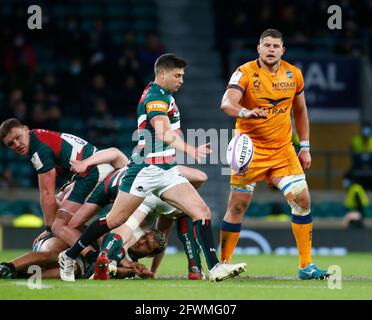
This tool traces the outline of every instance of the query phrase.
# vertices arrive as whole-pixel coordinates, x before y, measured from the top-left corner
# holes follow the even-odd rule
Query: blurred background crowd
[[[121,148],[128,156],[133,147],[132,133],[136,126],[136,107],[144,86],[153,79],[153,63],[159,55],[171,51],[183,56],[190,62],[185,79],[185,90],[176,97],[185,120],[183,124],[186,128],[224,128],[233,126],[219,110],[219,103],[226,83],[230,75],[238,65],[256,57],[256,46],[260,33],[266,28],[277,28],[284,34],[288,60],[302,64],[305,80],[310,79],[308,99],[310,118],[312,122],[312,145],[314,164],[309,176],[311,189],[333,191],[352,192],[351,200],[346,204],[336,196],[336,202],[322,207],[318,204],[320,216],[333,212],[334,216],[342,217],[350,209],[369,208],[368,198],[350,187],[360,185],[363,191],[372,189],[372,146],[370,80],[372,49],[372,0],[334,2],[325,0],[287,1],[264,0],[254,2],[247,0],[226,1],[220,0],[196,1],[148,0],[82,0],[28,1],[0,0],[0,121],[15,116],[31,128],[40,128],[71,133],[80,136],[100,148],[115,146]],[[28,159],[19,158],[4,147],[0,145],[0,192],[21,188],[35,188],[38,182]],[[214,169],[206,168],[210,178],[208,190],[203,191],[217,209],[223,207],[215,198],[226,200],[228,186],[226,178],[218,178]],[[42,7],[42,30],[30,30],[27,26],[27,7],[33,3]],[[336,3],[342,7],[342,30],[330,30],[327,26],[327,7]],[[280,213],[289,209],[279,208],[274,203],[269,205],[258,203],[250,209],[253,216],[265,216],[276,211]],[[9,211],[14,202],[3,200],[0,205],[0,214]],[[336,84],[343,81],[345,86],[336,88]],[[332,76],[332,68],[336,68],[338,74]],[[199,123],[195,118],[195,113],[201,118]],[[37,199],[31,203],[37,207]],[[317,67],[320,72],[312,74]],[[365,215],[372,215],[367,209]]]

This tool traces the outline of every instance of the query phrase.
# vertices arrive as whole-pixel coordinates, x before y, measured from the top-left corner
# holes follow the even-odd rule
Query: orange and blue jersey
[[[239,133],[247,133],[251,138],[255,146],[263,148],[278,149],[286,145],[291,144],[292,135],[291,114],[292,104],[295,97],[303,92],[304,86],[304,81],[300,69],[281,59],[279,68],[274,75],[261,67],[259,59],[245,63],[240,66],[232,75],[228,85],[227,89],[234,88],[240,90],[243,95],[240,102],[242,106],[250,110],[260,108],[266,111],[268,115],[267,119],[255,119],[237,118],[236,124],[236,128]]]

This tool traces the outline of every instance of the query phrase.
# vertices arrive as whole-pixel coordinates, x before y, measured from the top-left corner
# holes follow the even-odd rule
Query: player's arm
[[[305,99],[304,92],[302,92],[295,96],[293,102],[293,115],[295,122],[296,131],[299,137],[300,141],[300,146],[301,148],[299,154],[299,158],[304,169],[310,168],[311,164],[310,148],[309,137],[309,123],[307,109]]]
[[[164,115],[158,115],[153,117],[150,121],[151,124],[155,130],[155,133],[158,139],[180,151],[186,153],[199,161],[206,157],[206,155],[211,153],[210,145],[206,144],[199,146],[196,148],[186,143],[178,133],[171,129],[169,120],[168,116]]]
[[[170,232],[173,224],[173,220],[170,219],[163,215],[159,215],[156,225],[156,230],[160,231],[164,233],[166,244],[168,241]],[[151,268],[151,272],[156,273],[165,253],[165,250],[160,253],[155,255],[152,260]]]
[[[241,99],[243,94],[241,90],[234,88],[230,88],[226,90],[223,96],[221,104],[221,110],[226,114],[231,117],[239,118],[251,118],[256,119],[263,118],[267,118],[267,112],[263,110],[258,108],[250,110],[247,109],[240,104]]]
[[[40,203],[44,216],[45,225],[51,227],[54,221],[58,208],[55,196],[56,177],[57,175],[56,171],[53,167],[53,169],[47,172],[39,174],[38,177],[40,196]]]
[[[122,168],[127,165],[129,161],[127,157],[118,149],[113,147],[107,149],[101,150],[95,153],[89,157],[85,159],[80,161],[76,160],[71,160],[71,166],[70,170],[74,172],[81,173],[86,171],[89,166],[97,165],[105,163],[109,163],[116,169]]]
[[[142,278],[153,278],[154,274],[147,269],[144,265],[133,261],[129,261],[129,260],[125,258],[120,261],[120,262],[115,271],[115,278],[124,278],[132,274],[135,274]]]

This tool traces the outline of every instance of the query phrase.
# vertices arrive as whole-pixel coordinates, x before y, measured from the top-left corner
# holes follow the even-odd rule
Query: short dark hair
[[[22,128],[23,126],[23,124],[16,118],[11,118],[2,122],[2,123],[0,126],[0,140],[2,141],[5,136],[14,128],[18,127]]]
[[[186,60],[175,55],[175,54],[168,53],[162,55],[157,59],[155,63],[154,70],[155,74],[158,74],[161,69],[172,70],[170,69],[179,68],[184,68],[187,64]]]
[[[282,42],[284,42],[283,36],[281,32],[279,30],[275,29],[267,29],[261,34],[260,39],[260,43],[266,37],[270,37],[274,38],[281,39]]]
[[[167,245],[165,238],[165,237],[164,233],[157,230],[152,230],[152,231],[154,234],[154,238],[155,240],[158,244],[158,248],[155,249],[152,254],[158,254],[164,251]]]

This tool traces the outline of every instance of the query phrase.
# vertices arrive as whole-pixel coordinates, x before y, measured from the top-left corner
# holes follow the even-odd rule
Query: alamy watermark
[[[336,265],[332,265],[328,267],[328,272],[330,275],[328,279],[328,288],[332,290],[337,289],[342,289],[342,270],[340,266]]]
[[[340,6],[338,5],[330,5],[328,8],[327,13],[332,15],[328,18],[327,24],[328,28],[332,30],[337,29],[342,29],[342,10]]]
[[[29,29],[33,30],[36,29],[42,29],[42,10],[40,6],[36,5],[30,5],[27,10],[27,13],[32,15],[28,18],[27,24]]]
[[[28,267],[27,273],[32,275],[28,278],[27,283],[28,288],[32,290],[35,289],[42,289],[42,270],[40,266],[36,265],[32,265]]]
[[[143,129],[134,131],[132,135],[132,141],[137,142],[137,145],[133,151],[132,161],[137,164],[142,164],[149,156],[154,157],[165,157],[170,155],[175,156],[175,161],[181,165],[193,165],[197,163],[204,165],[222,165],[221,172],[222,175],[230,175],[231,173],[230,167],[227,162],[226,153],[229,142],[235,134],[235,129],[219,129],[211,128],[207,130],[199,128],[200,129],[187,129],[185,135],[180,131],[178,134],[182,140],[190,146],[197,148],[197,147],[205,144],[209,144],[211,152],[207,157],[202,159],[198,163],[195,158],[188,154],[181,152],[169,153],[169,149],[174,149],[170,146],[166,147],[167,152],[163,149],[165,148],[161,140],[155,140],[152,138],[154,134],[153,130]]]

